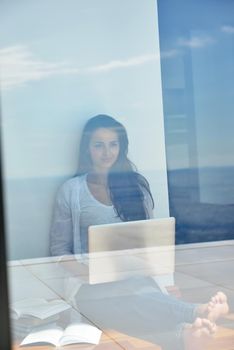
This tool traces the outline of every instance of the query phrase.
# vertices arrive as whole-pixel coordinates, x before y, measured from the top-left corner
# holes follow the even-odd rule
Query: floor
[[[218,321],[218,330],[214,338],[207,346],[207,350],[234,350],[234,241],[224,241],[222,242],[182,245],[176,247],[175,256],[175,281],[174,285],[171,289],[171,293],[176,295],[183,300],[191,302],[202,303],[207,302],[212,295],[219,291],[225,292],[228,297],[230,308],[230,313],[226,318]],[[35,297],[43,297],[49,299],[59,297],[71,302],[79,287],[79,279],[84,278],[86,273],[81,264],[73,266],[73,261],[68,259],[58,261],[54,260],[42,259],[39,261],[31,261],[27,260],[9,263],[10,287],[11,300],[16,300],[24,298],[28,295]],[[143,340],[138,337],[131,337],[126,334],[118,332],[112,329],[105,329],[100,344],[96,346],[90,345],[73,345],[68,348],[72,350],[81,349],[111,350],[160,350],[159,346]],[[48,349],[48,347],[33,347],[33,349]],[[15,350],[18,349],[18,340],[15,343]],[[77,310],[72,310],[80,316]]]

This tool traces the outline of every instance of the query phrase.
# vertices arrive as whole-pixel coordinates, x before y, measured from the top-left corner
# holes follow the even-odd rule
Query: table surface
[[[175,269],[174,274],[175,284],[178,289],[171,290],[179,290],[181,299],[190,302],[202,303],[207,301],[210,297],[220,290],[226,293],[228,297],[230,308],[230,313],[225,319],[218,321],[218,330],[214,338],[206,349],[213,350],[219,349],[228,350],[234,349],[234,315],[234,241],[227,241],[181,245],[175,247]],[[30,297],[42,297],[46,299],[56,299],[60,298],[66,301],[72,305],[69,315],[65,313],[62,322],[66,323],[71,317],[80,320],[85,320],[85,315],[81,315],[72,302],[77,290],[82,283],[87,282],[87,270],[84,264],[76,257],[65,257],[61,259],[55,258],[32,259],[9,262],[8,267],[10,298],[11,302]],[[122,349],[129,350],[139,349],[146,350],[160,350],[159,346],[144,340],[139,337],[133,337],[113,329],[102,329],[103,333],[99,344],[95,346],[90,344],[75,344],[65,348],[73,349],[118,350]],[[14,337],[14,350],[18,350],[21,337]],[[26,349],[37,349],[44,350],[51,347],[45,346],[33,346]]]

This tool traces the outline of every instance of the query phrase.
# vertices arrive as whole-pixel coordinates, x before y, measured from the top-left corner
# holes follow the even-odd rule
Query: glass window
[[[119,120],[126,128],[129,139],[129,158],[149,182],[155,202],[155,212],[158,217],[167,217],[169,213],[161,86],[160,60],[156,4],[154,0],[145,2],[129,0],[121,7],[117,1],[100,0],[102,1],[72,0],[68,6],[67,1],[45,0],[39,4],[37,0],[19,2],[11,1],[1,3],[1,12],[0,31],[5,34],[0,38],[0,57],[3,135],[4,178],[8,232],[8,255],[10,260],[50,256],[50,231],[56,193],[63,183],[77,174],[79,146],[82,130],[87,120],[97,114],[107,114]]]
[[[47,342],[59,346],[74,343],[74,348],[83,349],[99,343],[98,349],[158,348],[170,350],[181,349],[202,349],[222,347],[220,332],[212,339],[216,323],[228,314],[228,300],[233,301],[233,241],[217,242],[212,241],[232,238],[234,185],[232,151],[234,143],[231,133],[234,125],[231,117],[233,110],[233,46],[234,27],[231,17],[234,5],[229,1],[222,1],[128,0],[13,0],[0,2],[0,81],[1,85],[3,177],[8,250],[9,304],[13,350],[21,349],[21,345],[44,343],[43,350],[48,348]],[[0,280],[4,296],[5,316],[9,316],[5,274]],[[213,240],[209,243],[175,245],[175,221],[177,225],[176,243]],[[0,268],[5,251],[1,240]],[[226,335],[233,341],[233,333],[223,329]],[[4,316],[5,336],[9,329]],[[217,294],[217,285],[224,292]],[[231,323],[231,316],[224,325]]]
[[[234,3],[228,0],[224,1],[182,1],[158,0],[163,96],[168,175],[170,208],[170,214],[177,218],[177,230],[176,239],[178,243],[232,239],[234,235],[233,229],[234,223],[234,158],[233,154],[234,144],[233,132],[234,128],[234,107],[233,103],[234,91],[234,20],[233,16],[234,8]]]

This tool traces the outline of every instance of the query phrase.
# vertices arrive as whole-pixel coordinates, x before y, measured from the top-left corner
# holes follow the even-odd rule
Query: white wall
[[[49,230],[55,193],[60,184],[76,172],[79,140],[81,130],[86,120],[96,114],[103,113],[111,115],[123,123],[128,130],[130,142],[130,157],[140,170],[149,180],[155,201],[155,217],[165,217],[169,215],[162,102],[157,14],[155,0],[126,0],[121,3],[117,0],[80,0],[58,1],[52,0],[40,1],[24,0],[19,3],[11,2],[5,3],[0,14],[0,31],[4,34],[0,40],[0,59],[2,95],[4,163],[4,174],[6,190],[8,241],[9,259],[14,259],[47,256],[49,252]]]

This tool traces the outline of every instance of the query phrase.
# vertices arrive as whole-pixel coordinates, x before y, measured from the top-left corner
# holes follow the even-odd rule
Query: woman
[[[147,180],[137,172],[134,166],[128,158],[128,139],[126,131],[122,124],[111,117],[106,115],[99,115],[90,119],[85,126],[81,139],[78,176],[68,181],[62,186],[57,195],[54,218],[51,233],[51,255],[60,255],[87,252],[87,244],[88,226],[93,225],[124,221],[148,219],[152,217],[153,200]],[[138,336],[146,340],[158,343],[165,349],[203,350],[203,336],[213,333],[215,328],[213,321],[227,312],[226,296],[219,293],[206,305],[197,305],[185,303],[166,295],[162,294],[154,280],[148,276],[144,278],[131,278],[121,281],[94,285],[84,284],[80,287],[75,299],[79,311],[101,328],[112,328],[133,336]],[[184,326],[183,322],[190,323]]]
[[[51,230],[51,251],[52,255],[61,255],[87,252],[88,248],[88,227],[92,225],[147,219],[152,217],[153,200],[147,180],[137,172],[133,164],[127,157],[128,151],[128,137],[125,129],[123,125],[110,116],[104,115],[97,115],[89,120],[84,128],[80,144],[78,176],[67,181],[62,187],[58,193],[56,201],[53,224]]]

